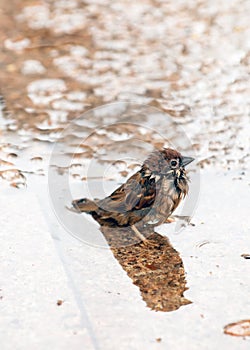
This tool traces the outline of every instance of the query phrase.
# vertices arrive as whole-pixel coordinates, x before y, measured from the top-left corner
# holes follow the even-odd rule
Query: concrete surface
[[[17,193],[13,191],[7,195],[2,194],[0,199],[1,217],[1,259],[1,298],[0,337],[1,349],[45,349],[49,347],[56,349],[73,349],[80,348],[84,343],[88,349],[94,349],[95,338],[86,314],[82,313],[74,289],[59,252],[56,248],[44,218],[36,195],[28,192]],[[57,305],[59,300],[63,301],[61,305]]]

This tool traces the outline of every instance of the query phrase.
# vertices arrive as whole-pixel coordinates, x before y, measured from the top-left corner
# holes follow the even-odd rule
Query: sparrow
[[[102,226],[117,227],[130,227],[139,239],[145,243],[147,239],[141,231],[148,227],[157,226],[165,222],[178,206],[182,199],[187,195],[189,188],[185,167],[194,160],[194,158],[183,156],[176,150],[168,148],[163,149],[152,152],[144,162],[141,167],[141,169],[134,174],[123,184],[107,197],[103,199],[92,200],[85,198],[77,199],[72,202],[73,207],[78,211],[87,213],[92,215],[95,220]]]

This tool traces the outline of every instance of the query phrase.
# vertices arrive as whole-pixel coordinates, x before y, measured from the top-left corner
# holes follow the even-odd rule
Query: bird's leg
[[[131,227],[133,231],[134,231],[136,235],[140,240],[140,241],[144,242],[146,239],[146,237],[137,229],[135,225],[132,225]]]
[[[132,230],[134,231],[136,235],[140,240],[143,244],[148,245],[154,245],[154,243],[147,238],[139,231],[135,225],[131,225]]]

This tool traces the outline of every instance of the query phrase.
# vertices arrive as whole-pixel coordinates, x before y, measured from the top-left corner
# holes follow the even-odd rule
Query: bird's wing
[[[156,188],[155,179],[149,176],[143,176],[142,172],[140,171],[130,177],[125,184],[122,185],[117,189],[108,197],[102,200],[98,201],[98,206],[107,211],[112,212],[114,211],[125,212],[133,210],[139,210],[151,206],[155,199]]]

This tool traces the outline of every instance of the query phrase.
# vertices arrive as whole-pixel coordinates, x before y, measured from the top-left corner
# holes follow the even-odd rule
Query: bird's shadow
[[[147,229],[142,233],[147,237],[150,244],[139,242],[138,238],[130,227],[120,227],[113,225],[104,225],[98,218],[94,217],[100,225],[100,230],[107,242],[114,256],[135,285],[139,288],[143,299],[151,310],[167,312],[177,310],[177,309],[192,302],[184,297],[184,293],[187,289],[185,275],[184,265],[179,253],[173,247],[168,238],[154,231],[153,227]],[[181,219],[185,225],[190,223],[190,217],[175,216],[175,219]],[[66,208],[78,214],[82,212],[74,208]],[[165,223],[170,223],[167,219]]]
[[[114,256],[131,279],[133,283],[139,288],[143,299],[149,308],[153,310],[166,312],[176,310],[184,305],[192,303],[184,297],[184,293],[187,289],[185,276],[185,272],[182,260],[179,253],[173,248],[167,237],[160,235],[151,228],[147,234],[151,244],[138,243],[132,239],[136,240],[134,232],[128,227],[124,228],[101,226],[100,229],[111,249]]]

